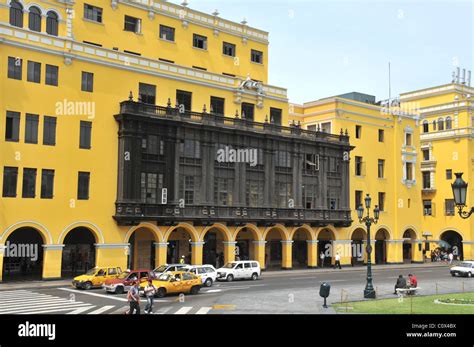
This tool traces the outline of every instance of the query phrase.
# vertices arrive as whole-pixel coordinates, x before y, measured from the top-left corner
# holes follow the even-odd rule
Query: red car
[[[118,294],[121,294],[128,291],[132,287],[133,282],[137,281],[142,282],[146,281],[150,278],[153,278],[152,271],[150,270],[133,270],[124,272],[114,279],[110,279],[106,280],[103,286],[106,292]]]

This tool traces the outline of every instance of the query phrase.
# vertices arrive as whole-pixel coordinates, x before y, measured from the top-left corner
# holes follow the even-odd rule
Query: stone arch
[[[380,225],[376,230],[374,236],[375,239],[378,233],[378,232],[383,230],[384,231],[388,234],[388,238],[387,236],[386,240],[392,240],[392,233],[390,229],[387,225]]]
[[[304,225],[297,227],[292,228],[289,233],[289,240],[293,240],[293,239],[295,235],[298,231],[302,230],[306,231],[306,235],[310,235],[309,236],[308,240],[316,240],[316,236],[314,231],[309,225],[305,224]]]
[[[203,229],[200,236],[200,241],[204,241],[204,238],[207,233],[213,229],[219,230],[224,236],[226,242],[227,241],[228,242],[233,241],[232,233],[230,231],[225,225],[218,223],[211,225]]]
[[[233,240],[237,240],[237,237],[240,232],[244,229],[246,229],[250,230],[253,235],[255,239],[255,241],[263,241],[263,239],[259,229],[255,225],[251,224],[247,224],[244,226],[242,226],[236,229],[233,236]]]
[[[267,240],[266,239],[269,233],[273,230],[278,230],[281,236],[283,241],[289,241],[291,240],[289,236],[288,229],[284,226],[280,224],[276,224],[276,225],[268,227],[266,229],[264,232],[263,236],[263,240]]]
[[[170,227],[166,232],[164,238],[164,242],[168,242],[171,233],[180,228],[185,230],[190,235],[192,242],[197,242],[199,241],[199,237],[198,233],[195,228],[191,224],[185,223],[179,223],[178,225]]]
[[[101,230],[97,225],[87,221],[80,221],[72,223],[71,224],[65,227],[58,238],[57,244],[63,244],[66,237],[69,232],[74,229],[79,227],[83,227],[89,230],[94,236],[96,240],[96,243],[105,243],[105,239]]]
[[[151,232],[154,236],[156,241],[160,243],[164,242],[164,238],[161,232],[157,226],[151,223],[145,222],[141,222],[138,226],[134,226],[129,229],[126,234],[124,238],[124,242],[125,244],[129,243],[130,238],[133,234],[136,231],[140,229],[146,229]]]
[[[459,260],[464,260],[463,248],[463,242],[465,239],[463,235],[459,232],[453,229],[449,229],[443,231],[440,235],[440,240],[441,240],[449,244],[450,248],[449,247],[448,252],[453,253],[454,259]]]
[[[44,225],[39,223],[35,221],[22,221],[14,224],[8,227],[0,236],[0,244],[3,244],[14,231],[20,228],[29,227],[37,230],[41,235],[45,244],[53,244],[53,239],[51,234],[49,230]]]

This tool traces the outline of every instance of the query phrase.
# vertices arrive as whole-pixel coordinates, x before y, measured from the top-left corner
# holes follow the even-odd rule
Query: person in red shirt
[[[416,288],[417,288],[418,285],[416,276],[411,274],[410,273],[408,277],[409,279],[409,287]]]

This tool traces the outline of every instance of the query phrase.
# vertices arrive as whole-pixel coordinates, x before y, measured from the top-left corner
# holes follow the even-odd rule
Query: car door
[[[93,276],[92,282],[93,286],[98,286],[102,285],[105,281],[107,273],[107,270],[105,269],[100,269],[94,277]]]
[[[253,270],[250,262],[247,262],[242,265],[244,265],[244,269],[243,274],[244,278],[247,279],[251,278]]]
[[[191,289],[193,285],[194,276],[190,273],[183,273],[182,276],[182,291],[185,292],[190,292]]]
[[[236,279],[240,279],[244,278],[244,268],[242,263],[238,263],[234,269],[234,278]]]
[[[178,293],[182,291],[182,281],[181,274],[174,274],[173,276],[172,274],[172,279],[170,281],[170,292],[174,293]]]

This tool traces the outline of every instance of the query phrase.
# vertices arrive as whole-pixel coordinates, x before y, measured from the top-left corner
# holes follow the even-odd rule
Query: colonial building
[[[0,5],[0,77],[2,88],[0,97],[0,149],[1,155],[0,266],[4,280],[27,277],[50,279],[70,276],[93,266],[152,267],[184,257],[191,263],[230,261],[236,257],[258,259],[264,267],[316,266],[317,240],[330,229],[351,224],[348,199],[348,161],[351,148],[348,137],[282,126],[288,123],[288,103],[286,89],[268,85],[268,33],[250,26],[246,22],[236,23],[221,18],[218,13],[207,14],[164,1],[51,1],[47,3],[18,0],[4,0]],[[35,246],[34,256],[13,256],[15,247],[24,244]]]

